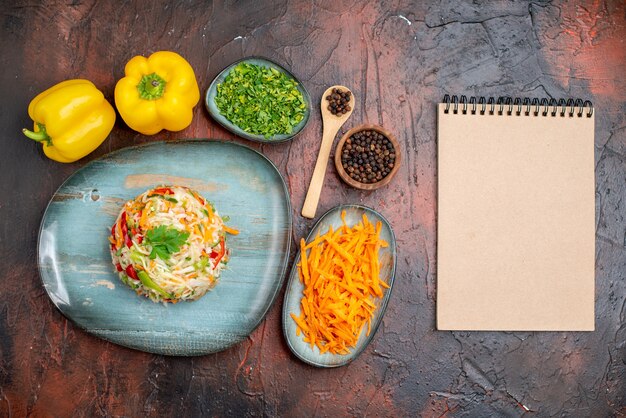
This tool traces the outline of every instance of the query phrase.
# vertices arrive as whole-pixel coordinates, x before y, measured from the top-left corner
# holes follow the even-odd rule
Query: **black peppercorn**
[[[379,132],[371,130],[364,130],[356,133],[350,136],[345,142],[341,151],[341,162],[344,169],[351,178],[359,182],[368,184],[377,182],[389,175],[395,164],[395,151],[393,145],[389,139]]]
[[[351,98],[351,91],[345,91],[345,92],[338,88],[334,88],[331,93],[325,97],[329,105],[328,109],[333,115],[340,116],[347,113],[351,108],[348,103],[350,102]]]

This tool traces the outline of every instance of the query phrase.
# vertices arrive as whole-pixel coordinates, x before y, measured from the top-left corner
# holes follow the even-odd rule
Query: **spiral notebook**
[[[595,187],[594,172],[594,110],[591,103],[578,100],[494,99],[446,96],[438,108],[438,182],[437,327],[441,330],[594,330]]]

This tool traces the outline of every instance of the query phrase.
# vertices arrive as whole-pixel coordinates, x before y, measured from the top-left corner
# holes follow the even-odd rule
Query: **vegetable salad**
[[[236,230],[227,227],[211,203],[205,200],[195,191],[181,185],[151,189],[125,204],[111,229],[110,246],[113,263],[122,281],[137,292],[156,302],[177,302],[183,300],[196,300],[208,292],[216,283],[222,271],[228,263],[230,252],[226,245],[226,234],[238,234]]]

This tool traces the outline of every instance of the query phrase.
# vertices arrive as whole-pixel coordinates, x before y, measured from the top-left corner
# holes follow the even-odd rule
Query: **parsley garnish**
[[[247,63],[240,63],[230,71],[222,83],[217,86],[217,92],[215,103],[221,114],[231,122],[247,132],[269,138],[277,134],[290,134],[294,127],[303,120],[306,107],[302,93],[297,89],[298,83],[286,74],[276,69]]]
[[[145,237],[145,242],[153,247],[150,255],[150,259],[155,259],[157,256],[164,260],[168,260],[173,253],[180,251],[180,247],[186,243],[189,233],[180,231],[174,228],[169,228],[162,224],[161,226],[147,231]]]

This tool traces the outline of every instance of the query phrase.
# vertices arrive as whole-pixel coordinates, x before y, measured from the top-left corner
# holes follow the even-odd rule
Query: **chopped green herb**
[[[151,198],[155,197],[163,199],[177,204],[178,200],[172,197],[170,197],[165,195],[155,194],[151,194],[153,195],[148,195],[147,198]]]
[[[266,139],[278,134],[288,134],[303,120],[306,106],[303,95],[297,88],[297,82],[286,74],[273,68],[246,63],[240,63],[230,71],[223,82],[217,86],[217,93],[215,102],[221,114],[238,127],[249,133],[257,135],[263,135]]]
[[[164,260],[168,260],[171,254],[180,251],[180,247],[186,243],[189,233],[180,231],[174,228],[169,228],[164,225],[158,227],[147,231],[145,237],[145,242],[153,247],[150,255],[150,259],[155,259],[157,256]]]
[[[230,216],[226,215],[224,216],[222,216],[222,220],[225,222],[231,221],[229,220],[231,219]]]

